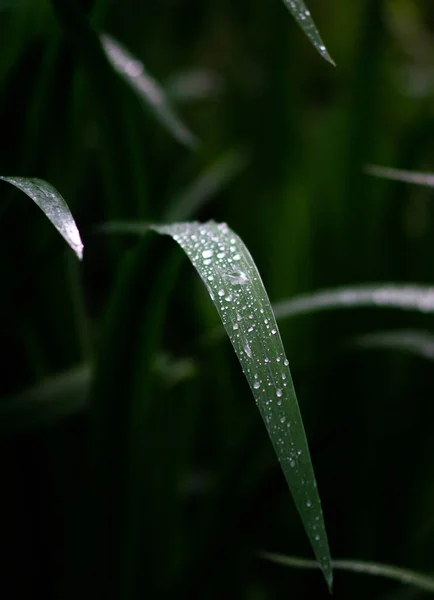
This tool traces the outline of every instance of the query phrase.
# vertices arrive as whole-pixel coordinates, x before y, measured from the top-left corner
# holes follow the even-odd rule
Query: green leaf
[[[365,168],[365,172],[370,175],[391,180],[430,187],[434,187],[434,174],[403,170],[380,166],[374,165],[367,165]]]
[[[328,52],[324,44],[312,18],[310,12],[302,0],[283,0],[288,9],[311,42],[323,58],[335,66],[335,64]]]
[[[191,148],[196,146],[197,140],[176,114],[164,90],[157,82],[145,69],[143,63],[131,55],[122,45],[109,35],[104,34],[100,37],[102,46],[109,61],[115,70],[119,74],[135,93],[144,106],[150,109],[154,115],[179,142]]]
[[[332,585],[332,570],[330,564],[330,556],[321,505],[299,408],[287,360],[275,319],[267,294],[253,259],[242,241],[226,224],[188,222],[171,225],[152,227],[155,231],[172,236],[184,250],[201,277],[219,314],[239,360],[265,424],[316,556],[330,589]]]
[[[339,309],[360,307],[383,308],[396,308],[404,310],[414,310],[426,313],[434,312],[434,287],[405,284],[384,283],[373,285],[364,285],[323,290],[307,294],[300,295],[290,299],[281,301],[273,304],[274,313],[277,319],[281,319],[306,314]]]
[[[332,565],[334,569],[348,571],[363,574],[383,577],[397,581],[401,583],[412,585],[422,590],[430,592],[434,592],[434,577],[426,575],[407,569],[395,566],[380,563],[351,560],[339,560],[332,560]],[[274,563],[295,568],[308,569],[318,569],[318,564],[314,561],[296,557],[266,552],[261,552],[259,556]]]
[[[35,178],[17,177],[0,177],[0,179],[13,185],[22,191],[33,200],[71,247],[81,261],[83,257],[83,246],[78,229],[67,204],[58,191],[50,184],[43,180]]]

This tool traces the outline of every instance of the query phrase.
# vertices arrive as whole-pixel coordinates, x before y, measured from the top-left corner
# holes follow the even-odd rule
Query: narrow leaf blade
[[[332,573],[329,550],[320,501],[306,438],[295,392],[279,332],[267,294],[253,259],[242,241],[226,224],[188,222],[164,226],[153,226],[154,231],[172,236],[184,250],[201,277],[219,314],[245,374],[263,419],[314,551],[330,589],[332,584]]]
[[[283,0],[288,9],[291,13],[312,44],[323,58],[335,66],[335,64],[328,52],[323,42],[321,37],[308,9],[302,0]]]
[[[135,93],[141,102],[152,111],[154,115],[179,142],[190,148],[196,147],[197,141],[195,137],[178,117],[162,87],[156,81],[145,69],[143,63],[134,57],[117,41],[106,33],[100,36],[102,46],[109,61],[115,70],[119,74]]]
[[[374,165],[367,165],[365,168],[365,172],[369,175],[390,180],[430,187],[434,187],[434,174],[413,171],[409,171]]]
[[[22,191],[34,201],[74,251],[78,258],[82,261],[83,255],[83,244],[80,237],[79,231],[66,202],[57,190],[50,184],[43,180],[35,178],[17,177],[0,177],[0,179],[13,185]]]
[[[434,577],[419,573],[409,569],[381,563],[352,560],[338,559],[332,561],[333,568],[337,570],[343,570],[367,575],[371,575],[383,577],[405,584],[411,585],[428,592],[434,592]],[[297,557],[265,552],[261,552],[259,556],[274,563],[290,567],[304,569],[317,569],[318,565],[314,561]]]
[[[388,308],[417,311],[428,313],[434,312],[434,286],[407,284],[384,283],[373,285],[364,285],[331,289],[327,289],[312,293],[299,295],[293,298],[274,303],[273,307],[276,318],[280,319],[330,310],[336,310],[359,307]]]

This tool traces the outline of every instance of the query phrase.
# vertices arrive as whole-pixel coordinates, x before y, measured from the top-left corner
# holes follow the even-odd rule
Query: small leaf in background
[[[50,184],[43,180],[35,178],[17,177],[0,177],[0,179],[13,185],[22,191],[35,202],[74,251],[81,261],[83,257],[83,246],[78,229],[67,204],[58,191]]]
[[[109,35],[104,34],[100,37],[102,46],[110,63],[117,72],[127,83],[139,98],[142,103],[153,112],[155,116],[179,142],[190,148],[196,147],[197,141],[195,137],[176,115],[164,90],[146,71],[143,64],[129,53],[122,45]]]
[[[434,174],[402,170],[374,165],[367,165],[364,170],[365,170],[366,174],[382,178],[413,184],[421,185],[430,187],[434,187]]]
[[[373,308],[377,307],[386,308],[395,308],[405,310],[413,310],[427,313],[434,312],[434,287],[409,284],[384,283],[373,285],[364,285],[323,290],[307,294],[299,295],[287,300],[283,300],[273,304],[273,309],[277,319],[287,318],[303,314],[309,314],[329,310],[338,310],[346,308],[364,307]]]
[[[333,586],[329,549],[320,500],[303,425],[287,360],[275,319],[267,294],[253,259],[242,241],[226,224],[188,222],[153,227],[154,231],[172,236],[184,250],[201,277],[219,314],[239,360],[263,419],[314,551],[329,587]]]
[[[334,569],[348,571],[363,574],[383,577],[394,580],[400,583],[412,585],[422,590],[430,592],[434,592],[434,578],[411,570],[395,566],[380,563],[351,560],[339,560],[332,560],[332,565]],[[297,557],[265,552],[260,552],[260,557],[280,565],[302,569],[317,569],[319,565],[314,561]]]
[[[312,18],[310,12],[302,0],[283,0],[285,4],[301,28],[314,46],[323,58],[335,66],[335,64],[328,52],[324,44]]]

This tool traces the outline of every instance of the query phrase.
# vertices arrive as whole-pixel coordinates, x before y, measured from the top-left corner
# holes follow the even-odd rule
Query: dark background
[[[311,551],[253,400],[228,341],[212,337],[218,318],[195,272],[169,240],[98,235],[93,228],[106,220],[127,219],[154,222],[163,219],[171,202],[215,162],[231,153],[245,165],[225,183],[223,178],[192,218],[225,221],[241,236],[253,255],[273,301],[326,287],[382,281],[430,283],[433,278],[433,197],[430,189],[376,179],[363,173],[367,162],[423,171],[434,170],[434,10],[424,0],[311,0],[308,5],[337,68],[322,61],[280,0],[38,1],[0,2],[0,174],[42,177],[56,186],[68,203],[83,235],[86,257],[81,265],[28,198],[0,183],[1,348],[1,550],[0,587],[3,598],[207,598],[266,599],[327,597],[327,589],[318,572],[292,570],[257,559],[258,549],[311,557]],[[433,315],[361,308],[283,320],[280,325],[307,431],[333,557],[386,562],[425,572],[434,571],[433,363],[399,348],[359,350],[350,343],[361,334],[400,329],[431,330]],[[108,32],[127,47],[166,90],[180,116],[201,142],[194,151],[181,146],[110,69],[98,49],[94,32]],[[337,572],[335,598],[410,599],[422,593],[384,580]],[[193,71],[204,93],[190,82]],[[62,372],[63,380],[46,384]]]

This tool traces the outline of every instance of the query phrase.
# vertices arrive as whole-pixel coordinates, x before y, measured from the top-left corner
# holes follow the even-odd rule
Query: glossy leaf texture
[[[107,34],[102,34],[100,38],[102,46],[110,63],[117,72],[131,88],[145,107],[151,110],[154,115],[176,140],[190,148],[196,147],[197,141],[195,137],[184,124],[175,112],[163,88],[146,70],[142,62],[137,59],[116,40]]]
[[[282,0],[310,41],[322,57],[333,65],[335,65],[324,44],[317,28],[305,3],[301,0]]]
[[[170,235],[184,250],[201,277],[219,314],[242,367],[264,422],[315,554],[330,588],[332,584],[332,573],[329,549],[320,500],[301,416],[287,360],[274,315],[267,294],[256,266],[244,243],[226,224],[187,222],[151,228],[160,233]]]
[[[387,578],[403,584],[411,585],[427,592],[434,593],[434,578],[430,576],[411,570],[404,568],[386,564],[374,562],[336,559],[332,561],[333,569],[347,571],[361,574],[378,576]],[[318,565],[314,561],[302,558],[266,552],[261,552],[259,556],[274,563],[290,567],[304,569],[317,569]]]
[[[66,202],[57,190],[50,184],[43,180],[35,178],[17,177],[0,177],[1,180],[11,184],[22,191],[34,201],[74,251],[78,258],[82,261],[83,255],[83,245],[78,228]]]

